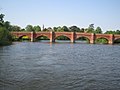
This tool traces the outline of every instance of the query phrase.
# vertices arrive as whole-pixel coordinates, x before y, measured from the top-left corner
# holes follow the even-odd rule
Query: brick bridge
[[[100,34],[86,33],[72,32],[11,32],[12,35],[17,37],[20,38],[24,36],[28,36],[31,40],[31,42],[35,41],[35,39],[39,37],[44,36],[48,37],[50,40],[50,42],[55,42],[55,39],[60,36],[64,36],[68,37],[71,41],[72,42],[74,43],[76,39],[81,38],[79,37],[84,37],[88,39],[89,41],[89,43],[94,44],[96,39],[103,38],[107,39],[108,40],[108,44],[113,44],[115,40],[120,39],[120,35],[106,34]]]

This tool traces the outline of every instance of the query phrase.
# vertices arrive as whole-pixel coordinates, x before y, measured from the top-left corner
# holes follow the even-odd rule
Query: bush
[[[5,29],[7,28],[1,27],[0,28],[0,46],[7,45],[11,44],[12,42],[12,38],[8,30]]]
[[[95,43],[102,44],[107,44],[108,42],[109,41],[103,38],[99,38],[101,39],[97,39],[95,42]]]

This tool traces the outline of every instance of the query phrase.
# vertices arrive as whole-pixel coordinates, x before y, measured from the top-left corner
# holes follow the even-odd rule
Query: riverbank
[[[12,43],[12,41],[0,41],[0,46],[5,46],[13,44]]]

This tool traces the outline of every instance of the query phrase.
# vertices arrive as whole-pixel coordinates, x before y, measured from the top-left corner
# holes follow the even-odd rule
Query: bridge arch
[[[103,38],[108,40],[109,42],[109,37],[105,36],[96,36],[95,40],[96,39]]]
[[[29,36],[27,37],[30,38],[32,37],[28,35],[21,35],[17,37],[20,38],[21,38],[25,36]]]
[[[54,38],[57,39],[59,37],[64,36],[62,37],[67,37],[70,41],[71,39],[72,38],[66,35],[58,35]]]
[[[85,36],[80,36],[76,38],[76,41],[82,40],[80,41],[87,41],[85,42],[90,43],[90,38]]]
[[[47,37],[49,39],[51,38],[47,35],[41,34],[42,35],[38,35],[34,38],[36,39],[40,37]]]
[[[35,41],[44,40],[50,40],[48,36],[44,35],[40,35],[40,36],[35,37]]]
[[[31,36],[27,35],[21,35],[16,37],[18,37],[17,41],[18,40],[19,41],[20,40],[27,39],[25,40],[30,40],[31,38]]]
[[[57,35],[54,39],[54,41],[57,40],[65,40],[65,42],[70,42],[71,40],[71,38],[69,36],[65,35]],[[58,42],[59,42],[60,41],[58,41]]]
[[[95,39],[95,43],[100,44],[108,44],[109,42],[109,38],[104,37],[100,37]]]

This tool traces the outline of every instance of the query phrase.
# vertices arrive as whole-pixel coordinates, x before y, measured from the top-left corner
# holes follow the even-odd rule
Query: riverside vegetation
[[[0,14],[0,46],[9,45],[12,43],[12,36],[10,35],[9,28],[9,22],[8,21],[4,21],[3,18],[4,18],[4,14]]]
[[[107,32],[103,33],[102,29],[99,27],[95,28],[94,25],[95,24],[91,24],[87,27],[89,28],[80,28],[76,26],[73,26],[69,27],[65,26],[61,27],[61,26],[50,28],[52,27],[44,28],[44,24],[41,30],[41,27],[38,25],[34,26],[30,25],[28,25],[24,28],[22,28],[19,26],[15,25],[11,25],[9,21],[4,21],[3,19],[5,15],[4,14],[0,14],[0,46],[4,45],[8,45],[12,43],[12,41],[13,41],[18,37],[14,37],[9,33],[13,31],[13,32],[17,31],[18,32],[40,32],[42,31],[47,32],[51,31],[58,32],[73,32],[88,33],[102,34],[120,34],[120,30],[112,31],[114,30],[105,31]],[[99,43],[103,43],[103,44],[108,42],[105,38],[102,38],[98,39],[94,42]],[[60,40],[68,40],[68,38],[64,36],[61,36],[56,39]],[[37,39],[40,40],[38,39],[42,40],[46,40],[49,38],[45,37],[41,37],[39,38]],[[84,40],[89,41],[84,37],[80,38],[78,39],[80,40]],[[26,36],[22,37],[22,39],[29,39],[27,38],[29,37]],[[118,41],[115,42],[118,43],[120,42],[120,41],[119,39]]]

